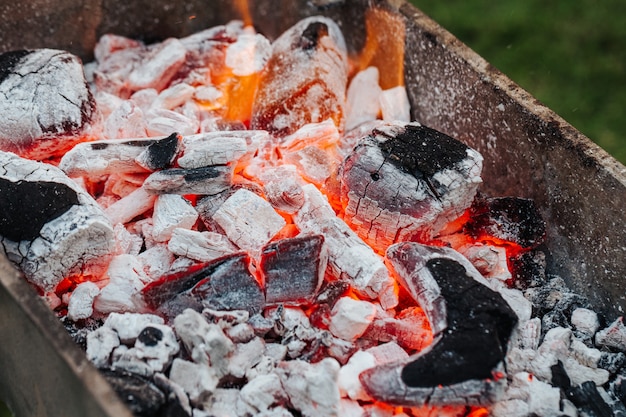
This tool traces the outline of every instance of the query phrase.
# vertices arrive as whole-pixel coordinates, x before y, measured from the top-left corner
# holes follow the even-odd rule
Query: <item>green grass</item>
[[[626,62],[626,0],[556,0],[548,2],[540,0],[504,0],[497,2],[482,0],[410,0],[418,7],[530,93],[622,162],[626,163],[626,78],[625,70]]]

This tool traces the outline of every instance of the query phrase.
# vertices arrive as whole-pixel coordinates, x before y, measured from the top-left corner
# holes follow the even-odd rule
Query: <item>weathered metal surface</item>
[[[610,318],[620,315],[626,305],[626,229],[626,212],[622,207],[626,197],[626,168],[418,10],[400,0],[311,0],[291,1],[260,0],[250,3],[249,16],[259,30],[272,38],[304,16],[322,14],[336,19],[349,40],[348,49],[357,52],[365,42],[364,21],[367,7],[378,8],[393,18],[379,29],[397,31],[390,39],[405,40],[404,75],[415,119],[458,139],[479,150],[485,158],[482,191],[491,196],[514,196],[534,199],[547,222],[548,273],[559,274]],[[96,370],[90,366],[53,315],[20,276],[2,259],[0,266],[0,396],[21,416],[120,416],[129,415]],[[23,48],[51,47],[68,50],[89,61],[96,39],[103,33],[112,32],[149,41],[186,35],[233,18],[246,18],[232,5],[243,2],[192,0],[184,2],[144,0],[34,0],[27,2],[1,2],[0,7],[0,52]],[[385,22],[384,16],[377,15],[376,22]]]

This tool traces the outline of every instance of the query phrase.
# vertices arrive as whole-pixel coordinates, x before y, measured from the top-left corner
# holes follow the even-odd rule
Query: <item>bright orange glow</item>
[[[367,10],[365,15],[366,37],[365,45],[359,55],[353,59],[356,71],[362,70],[370,66],[378,67],[380,77],[379,82],[382,90],[404,85],[404,62],[405,24],[400,16],[385,10],[372,7]]]
[[[244,25],[249,26],[253,24],[253,20],[250,11],[248,0],[234,0],[234,4],[235,8],[239,13],[241,17],[241,19],[244,23]]]
[[[488,417],[489,415],[489,411],[485,408],[475,408],[467,414],[467,417]]]

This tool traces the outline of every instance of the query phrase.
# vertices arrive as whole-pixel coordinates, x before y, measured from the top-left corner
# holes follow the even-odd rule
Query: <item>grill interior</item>
[[[481,152],[485,159],[482,192],[490,196],[513,196],[531,198],[537,203],[547,223],[548,272],[562,276],[572,288],[588,297],[598,310],[612,320],[626,308],[626,265],[624,254],[626,247],[625,214],[621,203],[626,200],[626,168],[490,65],[413,6],[396,0],[382,1],[281,1],[259,0],[249,6],[250,17],[259,31],[272,38],[304,16],[324,14],[337,20],[346,35],[351,51],[358,51],[365,42],[364,15],[368,7],[380,8],[396,15],[405,28],[404,74],[415,120],[460,139]],[[65,334],[63,328],[3,258],[0,263],[0,336],[4,342],[0,348],[0,392],[19,415],[128,415],[107,385]],[[245,17],[234,4],[241,2],[191,0],[187,2],[99,0],[37,0],[24,4],[0,4],[0,51],[46,47],[65,49],[90,61],[94,44],[100,35],[109,32],[149,41],[182,36],[232,19]]]

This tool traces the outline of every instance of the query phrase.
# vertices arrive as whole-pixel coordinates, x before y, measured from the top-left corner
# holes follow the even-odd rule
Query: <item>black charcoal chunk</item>
[[[163,333],[160,329],[150,326],[146,326],[140,333],[136,339],[147,346],[156,346],[163,338]]]
[[[322,282],[327,262],[327,256],[323,250],[324,238],[320,235],[309,236],[286,239],[270,243],[263,248],[261,256],[260,269],[264,277],[266,298],[266,303],[300,302],[312,301]]]
[[[0,177],[0,198],[2,202],[0,206],[0,235],[17,242],[25,240],[31,241],[38,236],[41,229],[44,225],[65,213],[74,205],[79,204],[77,194],[73,189],[62,183],[43,181],[12,181]]]
[[[200,299],[205,307],[217,310],[246,310],[252,314],[259,313],[265,304],[265,298],[260,284],[250,271],[250,258],[245,252],[222,257],[219,261],[212,263],[210,273],[190,291]]]
[[[158,170],[168,168],[174,162],[179,150],[179,135],[176,133],[172,133],[171,135],[165,138],[157,140],[150,144],[144,152],[137,158],[141,165],[150,170]]]
[[[217,194],[227,189],[231,186],[231,182],[233,167],[226,165],[216,165],[214,166],[188,169],[180,168],[172,168],[158,171],[150,175],[144,182],[143,187],[150,192],[157,194],[189,194],[212,195]]]
[[[614,417],[619,415],[624,416],[623,413],[617,414],[605,400],[599,392],[595,383],[591,381],[587,381],[575,387],[572,387],[565,391],[566,397],[585,415],[591,417]]]
[[[499,294],[470,277],[463,266],[453,260],[442,258],[429,260],[426,265],[439,285],[447,306],[447,317],[448,327],[443,333],[442,337],[430,351],[407,365],[402,372],[402,378],[408,386],[421,387],[434,387],[438,385],[451,385],[471,379],[486,379],[492,377],[492,371],[505,357],[508,340],[517,321],[517,317],[511,308]]]
[[[66,150],[79,140],[81,134],[92,120],[95,113],[95,103],[84,76],[82,64],[79,58],[65,51],[49,49],[8,52],[0,55],[0,126],[0,150],[9,151],[35,159],[47,159],[57,150]]]
[[[468,146],[457,140],[443,133],[422,125],[409,124],[404,131],[393,136],[379,145],[386,160],[394,165],[399,169],[421,180],[432,181],[435,174],[446,169],[450,169],[467,157]],[[375,133],[386,134],[375,129]]]
[[[509,258],[509,264],[511,271],[513,282],[516,288],[523,290],[533,287],[538,287],[545,284],[546,280],[546,257],[544,251],[534,249]]]
[[[488,287],[487,282],[473,266],[459,253],[449,248],[428,246],[408,242],[392,245],[387,251],[387,261],[401,284],[424,309],[433,329],[434,341],[430,347],[400,362],[376,366],[361,373],[360,379],[366,391],[375,399],[399,405],[476,404],[489,404],[500,398],[506,384],[504,380],[503,365],[509,339],[518,320],[516,314],[501,295]]]
[[[498,198],[477,198],[470,210],[470,220],[466,226],[466,230],[472,235],[479,237],[486,235],[518,244],[524,248],[533,248],[545,241],[546,225],[537,208],[532,200],[513,197],[500,197]]]
[[[470,207],[481,182],[482,156],[464,144],[444,134],[418,124],[388,124],[375,129],[371,134],[363,137],[342,163],[339,174],[341,185],[341,199],[345,209],[345,219],[366,243],[382,252],[391,244],[402,241],[429,241],[452,221],[456,219]]]
[[[121,371],[105,370],[101,370],[105,378],[119,397],[129,408],[136,416],[154,416],[165,403],[166,399],[164,393],[148,380],[137,375]]]

